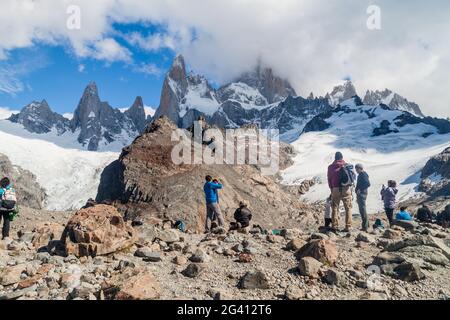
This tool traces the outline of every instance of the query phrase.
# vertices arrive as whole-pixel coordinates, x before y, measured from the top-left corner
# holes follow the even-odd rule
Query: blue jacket
[[[221,184],[217,184],[212,182],[206,182],[204,186],[204,191],[207,205],[208,204],[213,204],[218,202],[218,196],[216,190],[221,189],[222,189],[223,186]]]
[[[396,220],[404,220],[409,221],[413,220],[410,214],[411,213],[409,213],[405,211],[400,211],[396,216]]]

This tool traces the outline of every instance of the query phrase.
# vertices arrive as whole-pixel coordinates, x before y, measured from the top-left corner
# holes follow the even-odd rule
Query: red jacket
[[[340,187],[340,169],[347,163],[343,160],[335,160],[328,168],[328,182],[330,189]]]

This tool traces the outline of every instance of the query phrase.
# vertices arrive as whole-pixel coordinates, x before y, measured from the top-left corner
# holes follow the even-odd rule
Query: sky
[[[87,0],[2,0],[0,4],[0,106],[19,109],[32,101],[46,99],[54,110],[61,113],[72,112],[77,105],[85,86],[91,81],[98,83],[101,99],[118,108],[130,107],[137,95],[142,96],[146,105],[158,106],[164,76],[176,54],[180,53],[184,55],[190,69],[205,75],[216,85],[222,84],[253,68],[258,60],[271,67],[281,76],[289,80],[300,95],[307,96],[311,92],[323,96],[344,79],[351,78],[362,97],[368,89],[374,90],[388,88],[419,104],[427,115],[450,117],[450,18],[450,2],[445,0],[418,1],[410,0],[281,0]]]

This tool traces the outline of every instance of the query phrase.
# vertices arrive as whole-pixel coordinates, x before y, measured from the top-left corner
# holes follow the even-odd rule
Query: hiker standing
[[[337,152],[335,155],[335,160],[328,168],[328,182],[332,197],[332,226],[333,230],[337,230],[339,223],[339,207],[341,200],[343,203],[345,208],[346,218],[346,225],[344,231],[349,232],[352,226],[352,190],[355,177],[353,170],[353,166],[349,165],[343,160],[343,156],[341,152]]]
[[[385,210],[390,226],[392,226],[393,222],[394,212],[396,205],[396,196],[398,192],[397,185],[396,181],[390,180],[388,182],[388,186],[387,188],[384,184],[380,193],[382,197],[382,199],[384,203]]]
[[[223,188],[222,184],[218,183],[214,183],[212,177],[208,175],[205,179],[206,181],[204,186],[204,190],[206,201],[206,209],[207,213],[205,227],[206,232],[211,232],[211,225],[212,221],[216,218],[218,219],[218,223],[220,227],[224,226],[224,221],[218,202],[218,195],[216,191]]]
[[[362,230],[367,232],[369,227],[369,222],[366,203],[368,194],[368,189],[371,185],[370,183],[369,176],[365,170],[362,164],[357,164],[355,167],[356,171],[358,174],[357,182],[355,191],[357,196],[357,202],[362,221]]]
[[[2,240],[9,238],[10,224],[11,219],[10,215],[15,211],[16,207],[16,203],[17,199],[16,198],[15,191],[12,187],[9,178],[6,177],[0,180],[0,196],[1,202],[0,213],[0,223],[3,218]]]

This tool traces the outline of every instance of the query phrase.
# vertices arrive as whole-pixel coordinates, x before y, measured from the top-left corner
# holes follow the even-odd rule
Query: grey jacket
[[[383,202],[384,202],[384,207],[390,209],[395,209],[396,205],[396,196],[398,192],[399,191],[395,188],[389,187],[383,187],[380,194],[381,194]]]

